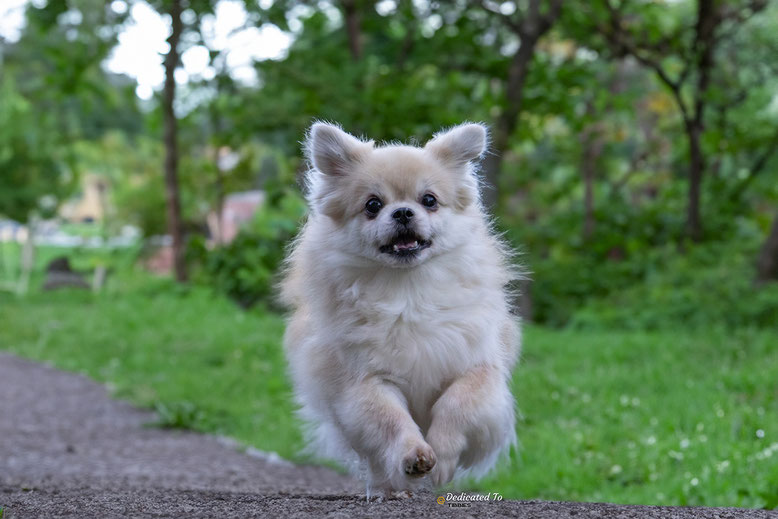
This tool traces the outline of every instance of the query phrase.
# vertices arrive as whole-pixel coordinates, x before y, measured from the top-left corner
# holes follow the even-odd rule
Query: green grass
[[[518,429],[521,446],[511,465],[478,484],[481,490],[501,493],[506,497],[655,504],[778,507],[778,333],[768,331],[648,333],[609,331],[570,332],[530,327],[526,330],[524,354],[513,384],[523,416]],[[161,426],[186,427],[229,435],[245,443],[295,459],[302,445],[280,347],[284,321],[274,314],[243,310],[203,288],[181,289],[166,281],[145,279],[140,283],[124,281],[105,293],[65,292],[34,294],[21,299],[0,293],[0,348],[88,375],[109,385],[118,397],[158,409]]]
[[[651,504],[765,507],[778,508],[778,333],[747,331],[728,334],[712,332],[685,333],[587,332],[557,331],[529,328],[522,362],[514,379],[514,388],[523,416],[518,429],[521,447],[510,469],[498,472],[493,478],[480,482],[483,490],[502,491],[507,495],[533,498]]]

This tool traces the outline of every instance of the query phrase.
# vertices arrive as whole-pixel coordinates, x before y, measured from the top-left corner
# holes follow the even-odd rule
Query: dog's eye
[[[380,211],[383,206],[381,200],[376,197],[371,197],[366,203],[365,208],[367,213],[372,216],[376,215]]]
[[[434,195],[429,194],[425,194],[422,198],[421,200],[421,204],[425,207],[430,208],[434,208],[437,204],[437,200]]]

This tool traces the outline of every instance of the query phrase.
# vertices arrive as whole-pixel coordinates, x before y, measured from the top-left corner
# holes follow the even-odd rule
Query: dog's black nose
[[[414,214],[410,208],[399,208],[392,213],[392,218],[398,222],[404,225],[408,223],[412,218]]]

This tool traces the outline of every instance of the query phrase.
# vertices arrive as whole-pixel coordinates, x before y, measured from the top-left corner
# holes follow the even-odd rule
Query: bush
[[[290,187],[269,192],[265,202],[256,213],[253,219],[244,226],[232,242],[207,252],[202,241],[192,244],[191,254],[199,258],[202,266],[201,273],[206,282],[227,295],[243,307],[249,307],[261,302],[272,305],[276,275],[284,257],[287,244],[295,236],[305,212],[305,203],[298,193]]]
[[[544,212],[530,207],[524,217],[518,208],[503,224],[508,236],[528,253],[521,259],[530,272],[532,320],[549,326],[608,327],[639,329],[659,329],[665,327],[775,327],[778,323],[778,286],[774,284],[758,287],[754,284],[756,259],[770,222],[763,223],[751,216],[744,216],[740,206],[724,206],[705,215],[705,235],[702,243],[691,243],[684,238],[683,191],[673,188],[638,203],[614,196],[598,205],[594,234],[585,238],[582,231],[581,206],[571,206],[566,211]]]
[[[732,244],[710,244],[697,247],[683,254],[671,250],[657,251],[659,257],[649,259],[650,268],[646,268],[640,282],[633,282],[600,298],[593,298],[572,314],[571,325],[578,327],[614,326],[633,329],[657,329],[671,327],[705,328],[774,327],[778,324],[778,282],[759,287],[754,285],[755,273],[753,262],[756,253],[748,248],[739,250]]]

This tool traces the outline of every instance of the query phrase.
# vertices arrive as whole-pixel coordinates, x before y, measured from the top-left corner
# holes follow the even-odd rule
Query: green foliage
[[[532,276],[531,295],[534,320],[555,326],[573,325],[588,327],[599,326],[635,329],[661,329],[665,327],[685,326],[703,328],[774,327],[778,313],[778,284],[755,285],[755,259],[765,231],[749,219],[723,213],[711,218],[720,237],[698,245],[682,241],[683,222],[665,209],[669,203],[660,199],[652,208],[630,208],[614,202],[608,213],[597,211],[597,230],[588,240],[570,229],[578,230],[580,223],[574,214],[567,218],[557,217],[547,225],[537,225],[525,234],[528,252],[523,259]]]
[[[34,103],[42,118],[47,119],[56,129],[56,136],[67,146],[69,140],[81,137],[98,138],[103,132],[117,127],[129,133],[139,132],[142,123],[134,94],[134,84],[129,78],[106,74],[101,65],[115,44],[127,14],[116,13],[105,0],[69,0],[65,2],[47,2],[41,6],[30,2],[26,7],[26,25],[20,40],[12,45],[3,45],[4,71],[16,77],[21,93]]]
[[[175,429],[203,429],[204,412],[196,406],[198,405],[188,401],[163,402],[159,401],[154,403],[153,408],[157,415],[157,420],[151,423],[152,425],[164,428]]]
[[[65,186],[62,177],[63,170],[62,165],[58,160],[59,151],[53,137],[53,130],[47,126],[47,122],[29,101],[20,94],[12,78],[5,76],[0,80],[0,173],[0,215],[26,222],[29,212],[46,208],[42,203],[45,194],[55,198]],[[48,209],[52,208],[49,202]]]
[[[572,324],[578,326],[616,326],[621,328],[660,329],[672,326],[695,328],[725,328],[732,329],[752,327],[774,328],[778,318],[778,282],[759,287],[754,284],[754,249],[738,250],[731,242],[695,248],[682,255],[669,249],[651,251],[651,257],[642,259],[643,265],[636,268],[641,271],[638,284],[632,281],[636,276],[623,277],[621,287],[600,298],[591,298],[585,306],[574,314]],[[607,274],[606,269],[595,269],[600,275]]]
[[[73,142],[81,138],[96,139],[111,128],[119,128],[130,135],[141,131],[142,122],[134,94],[134,84],[126,78],[110,76],[100,66],[114,45],[124,17],[114,11],[103,0],[72,0],[67,2],[47,2],[40,6],[29,2],[25,9],[26,23],[20,40],[12,44],[0,41],[0,170],[0,214],[25,221],[30,211],[43,211],[43,216],[51,216],[61,199],[75,183],[81,171],[76,165]]]
[[[251,221],[245,224],[233,241],[212,251],[206,251],[202,243],[194,245],[193,255],[199,256],[202,262],[205,281],[224,293],[244,307],[248,307],[261,302],[272,305],[275,299],[275,288],[278,270],[285,255],[287,245],[296,233],[301,220],[305,212],[305,204],[298,194],[290,188],[282,189],[271,188],[267,193],[266,199]]]
[[[453,27],[449,33],[441,29],[436,32],[425,26],[423,17],[407,5],[400,6],[393,14],[380,15],[370,6],[363,4],[360,10],[363,59],[354,59],[350,52],[343,26],[334,23],[327,11],[312,9],[298,20],[302,26],[285,59],[257,63],[257,70],[263,85],[261,90],[239,92],[233,97],[231,115],[236,130],[251,135],[259,135],[288,154],[299,154],[299,140],[314,119],[336,121],[355,134],[378,140],[425,140],[442,127],[459,123],[465,120],[488,120],[491,106],[494,100],[488,77],[477,72],[482,68],[500,75],[508,57],[493,54],[492,48],[475,44],[478,34],[495,23],[487,19],[472,20],[464,13],[449,13]],[[283,5],[297,2],[277,2],[271,9],[271,19],[283,24],[284,13],[279,11]],[[253,110],[244,110],[247,103]]]
[[[103,227],[105,231],[115,233],[124,225],[134,225],[140,228],[146,236],[164,234],[166,229],[165,194],[161,169],[161,164],[163,159],[162,146],[157,140],[144,135],[132,136],[117,130],[104,133],[99,139],[82,139],[72,144],[75,168],[84,173],[101,177],[107,186],[110,197]]]
[[[165,192],[161,168],[163,153],[161,143],[141,136],[132,143],[124,142],[115,157],[122,163],[120,167],[122,174],[112,185],[112,197],[117,209],[117,220],[138,226],[145,236],[149,236],[165,234],[167,227],[165,204]],[[126,147],[135,146],[136,153],[128,153]]]

